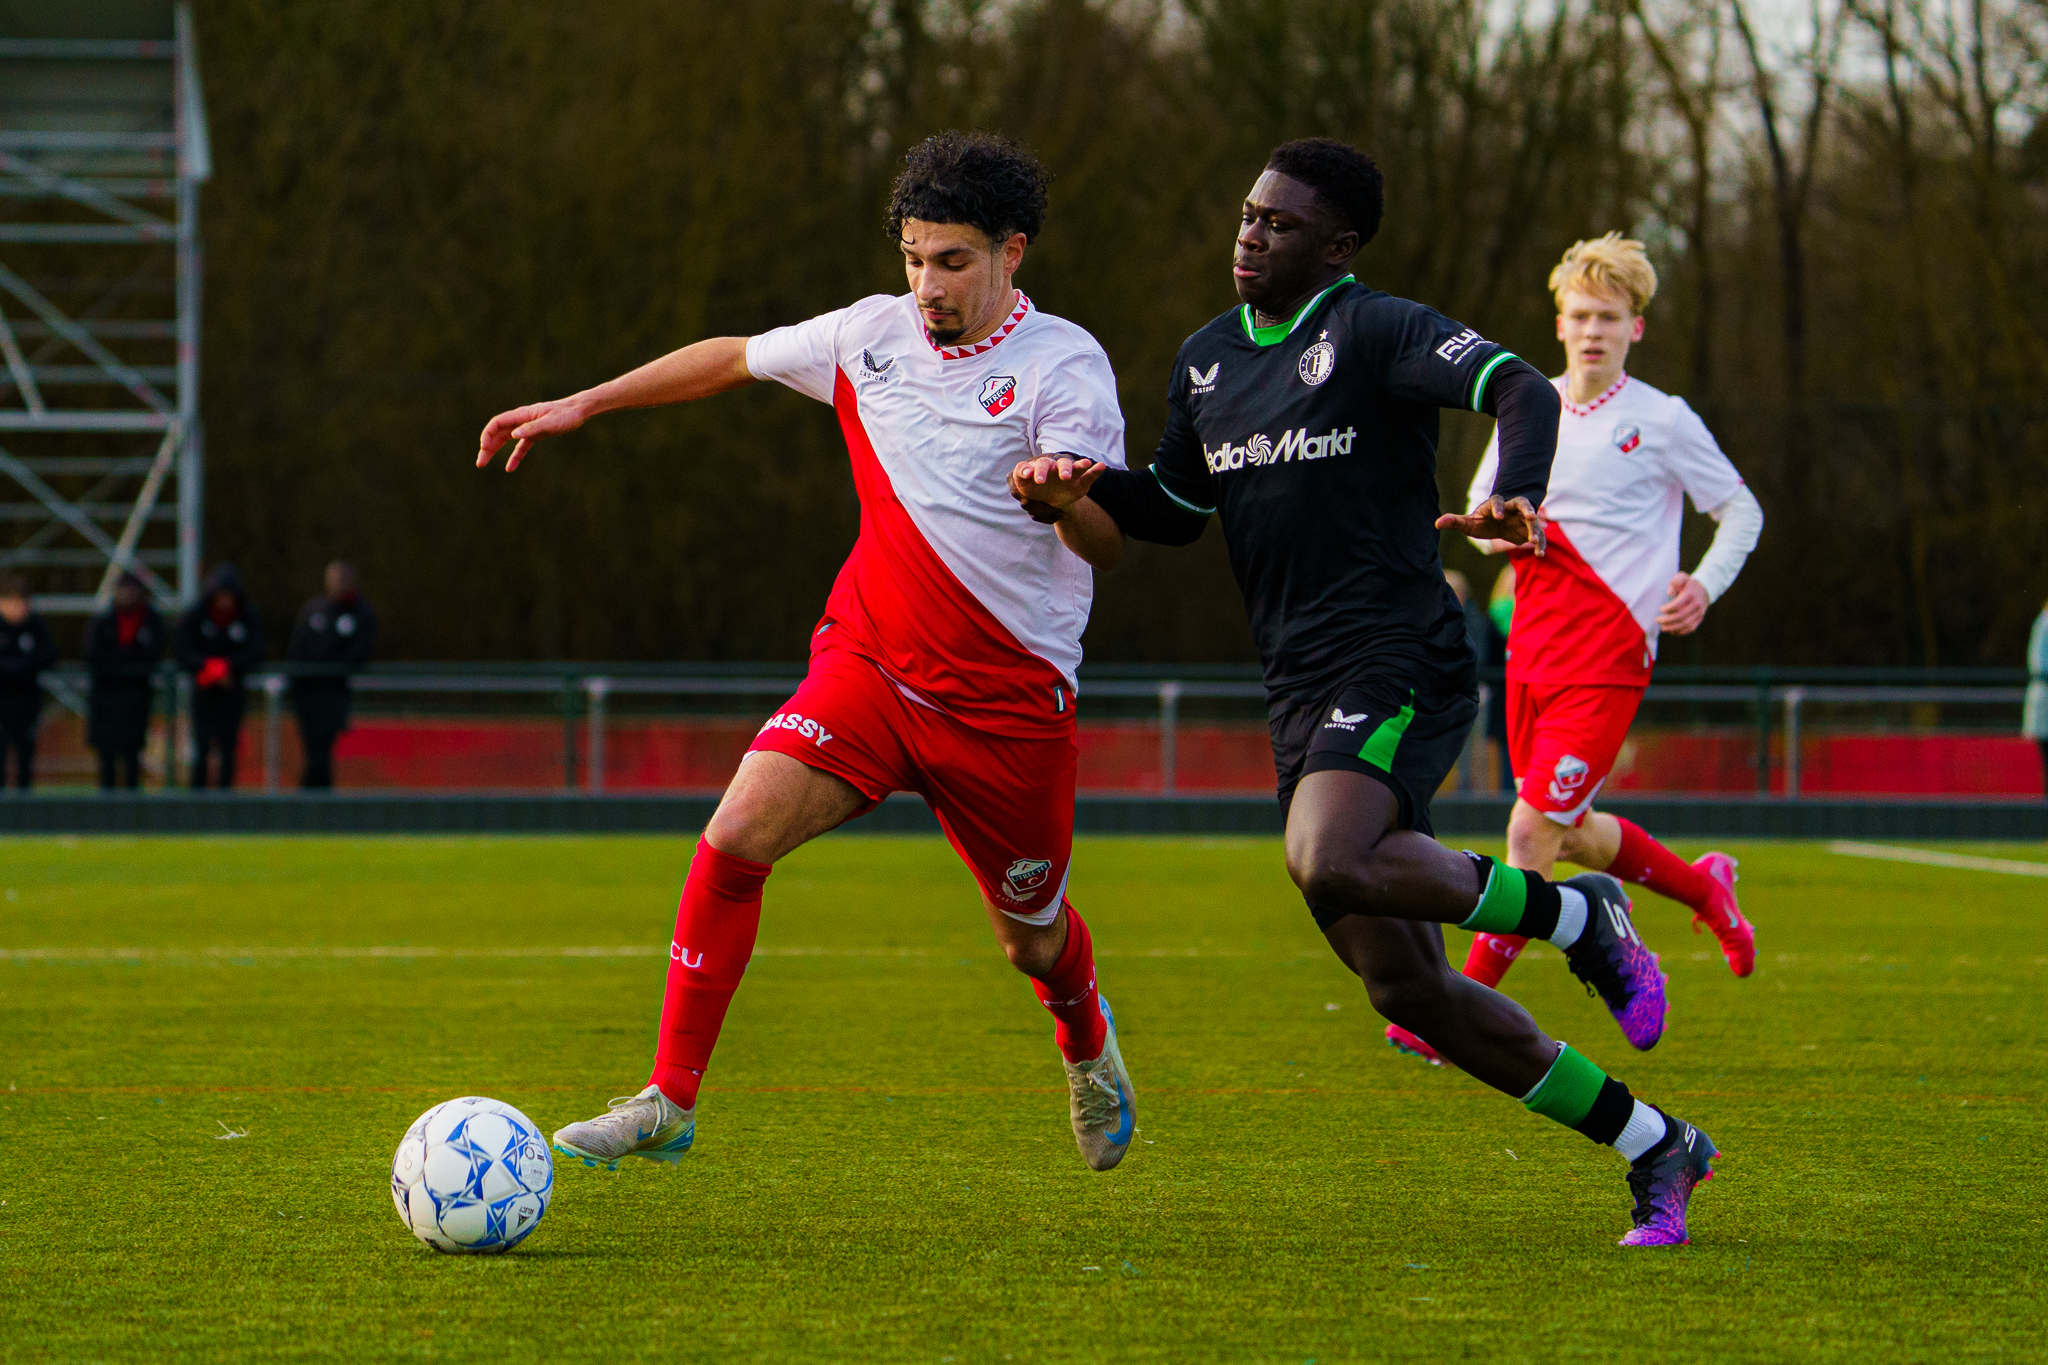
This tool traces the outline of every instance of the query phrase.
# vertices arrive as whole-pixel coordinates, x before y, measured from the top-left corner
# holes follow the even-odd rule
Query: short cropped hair
[[[891,239],[900,239],[903,224],[908,220],[974,225],[996,244],[1019,232],[1033,241],[1043,226],[1050,175],[1029,152],[1008,139],[994,133],[947,131],[928,138],[908,151],[903,170],[894,183],[886,228]]]
[[[1641,241],[1623,238],[1618,231],[1611,231],[1600,238],[1575,242],[1549,276],[1549,286],[1562,313],[1564,292],[1574,290],[1627,299],[1634,314],[1643,314],[1656,294],[1658,280]]]
[[[1336,218],[1340,229],[1358,232],[1361,246],[1374,239],[1384,213],[1384,184],[1381,172],[1370,155],[1335,139],[1316,137],[1291,141],[1274,148],[1266,167],[1310,187]]]
[[[0,598],[26,598],[30,596],[30,583],[27,576],[17,571],[10,571],[0,575]]]

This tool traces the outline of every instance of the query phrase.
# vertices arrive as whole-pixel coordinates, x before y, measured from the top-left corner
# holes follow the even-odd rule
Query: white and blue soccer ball
[[[492,1099],[472,1096],[447,1101],[427,1110],[410,1126],[393,1159],[391,1191],[400,1219],[415,1236],[437,1250],[450,1253],[493,1253],[507,1251],[529,1235],[545,1215],[552,1193],[554,1171],[549,1146],[531,1120],[514,1107]]]

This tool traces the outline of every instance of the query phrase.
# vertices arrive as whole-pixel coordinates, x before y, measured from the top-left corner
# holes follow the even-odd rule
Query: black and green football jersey
[[[1488,390],[1504,366],[1527,370],[1505,349],[1425,306],[1370,289],[1348,276],[1316,295],[1286,322],[1260,328],[1248,306],[1226,313],[1192,335],[1180,350],[1169,386],[1169,419],[1149,474],[1178,508],[1198,515],[1219,514],[1264,666],[1269,697],[1276,711],[1322,694],[1344,678],[1369,671],[1405,686],[1471,691],[1476,667],[1460,607],[1445,581],[1439,551],[1436,463],[1440,408],[1488,409]],[[1533,473],[1523,460],[1511,474],[1531,486],[1499,488],[1541,502],[1549,451]],[[1131,530],[1117,504],[1131,505],[1142,474],[1132,472],[1121,489],[1098,486],[1097,497]]]

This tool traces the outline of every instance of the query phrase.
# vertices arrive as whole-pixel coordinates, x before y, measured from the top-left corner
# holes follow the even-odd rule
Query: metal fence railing
[[[762,714],[792,692],[802,676],[801,665],[643,666],[639,665],[390,665],[371,668],[352,677],[358,713],[376,716],[515,717],[560,725],[561,787],[595,793],[607,791],[612,730],[622,719],[683,716],[735,718]],[[1815,734],[1859,726],[1881,731],[2014,733],[2026,675],[2018,670],[1669,670],[1661,671],[1643,700],[1644,723],[1747,732],[1757,792],[1801,795],[1806,748]],[[1192,709],[1207,724],[1222,716],[1243,728],[1264,722],[1264,692],[1256,669],[1229,666],[1084,669],[1082,683],[1084,719],[1125,721],[1156,728],[1157,791],[1170,795],[1183,790],[1182,737]],[[319,671],[273,666],[248,675],[251,700],[260,702],[262,786],[274,792],[284,783],[285,720],[291,677]],[[162,723],[150,769],[159,774],[178,774],[189,751],[190,680],[166,667],[157,680]],[[44,674],[44,687],[61,706],[84,716],[90,678],[68,667]],[[1460,786],[1474,788],[1481,727],[1475,727]],[[1486,695],[1503,685],[1497,676],[1481,683]]]

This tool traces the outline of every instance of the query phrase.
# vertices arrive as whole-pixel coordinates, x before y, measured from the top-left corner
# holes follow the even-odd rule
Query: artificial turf
[[[1089,918],[1140,1096],[1140,1138],[1120,1170],[1093,1175],[1074,1153],[1049,1019],[993,947],[967,876],[937,840],[835,837],[798,852],[770,879],[761,950],[736,1001],[700,1107],[697,1149],[676,1168],[558,1166],[554,1205],[533,1237],[506,1257],[440,1257],[403,1230],[387,1196],[391,1150],[420,1110],[474,1092],[513,1102],[550,1131],[643,1084],[686,840],[0,840],[0,1359],[294,1358],[823,1361],[1893,1360],[2038,1358],[2044,1291],[2042,1187],[2048,1036],[2038,1001],[2048,943],[2039,879],[1852,859],[1806,844],[1740,846],[1745,904],[1762,927],[1756,976],[1737,982],[1676,906],[1641,896],[1638,919],[1671,974],[1672,1026],[1654,1053],[1635,1056],[1550,950],[1519,964],[1507,984],[1544,1025],[1711,1134],[1727,1155],[1694,1204],[1691,1247],[1624,1251],[1628,1206],[1620,1159],[1461,1076],[1392,1053],[1361,991],[1323,948],[1267,840],[1088,840],[1078,845],[1071,893]]]

